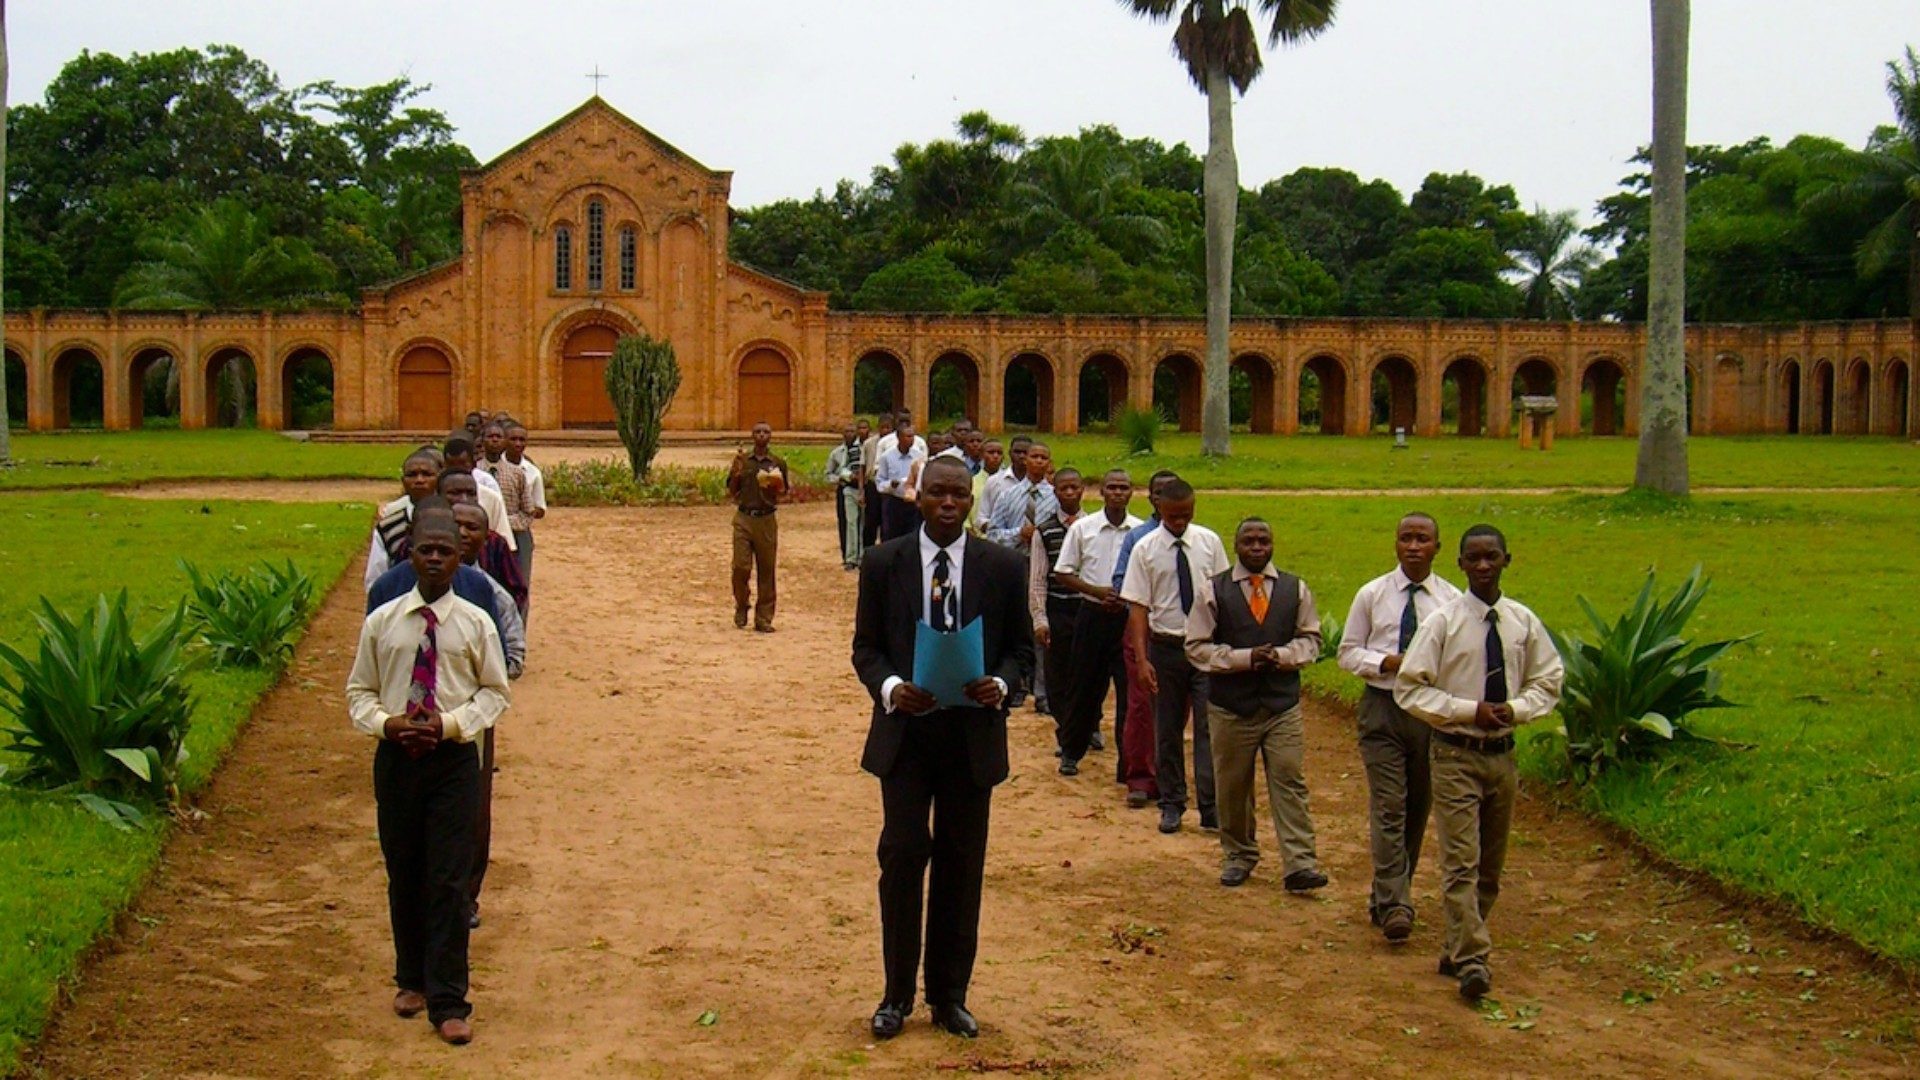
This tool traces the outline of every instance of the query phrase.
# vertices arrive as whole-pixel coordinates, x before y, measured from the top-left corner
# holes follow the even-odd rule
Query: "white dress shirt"
[[[1354,597],[1337,654],[1337,662],[1341,668],[1361,678],[1375,688],[1391,692],[1396,684],[1395,676],[1381,672],[1381,665],[1388,656],[1400,655],[1399,638],[1401,620],[1413,582],[1399,566],[1394,570],[1365,584]],[[1417,621],[1422,621],[1461,595],[1461,589],[1431,572],[1414,595]]]
[[[967,537],[964,532],[950,544],[943,548],[928,533],[923,525],[917,532],[921,565],[920,582],[921,621],[932,626],[932,607],[931,592],[938,554],[944,550],[948,555],[948,605],[951,613],[950,626],[954,631],[960,628],[961,594]],[[885,710],[890,713],[894,711],[892,696],[894,688],[908,680],[897,674],[884,680],[881,689],[881,697]],[[993,676],[1004,697],[1009,690],[999,677]]]
[[[918,448],[903,453],[900,449],[898,438],[894,437],[885,442],[879,458],[874,467],[874,478],[877,489],[884,495],[905,499],[909,483],[912,478],[914,465],[922,459],[925,451]]]
[[[1089,513],[1070,525],[1053,571],[1073,576],[1090,585],[1110,588],[1114,568],[1127,533],[1142,523],[1137,517],[1127,513],[1118,525],[1110,520],[1104,507]]]
[[[1121,590],[1121,599],[1147,610],[1149,633],[1185,636],[1189,612],[1182,610],[1179,593],[1177,542],[1185,545],[1195,603],[1202,588],[1210,588],[1210,578],[1228,569],[1231,564],[1218,534],[1198,524],[1189,524],[1181,536],[1176,537],[1163,525],[1137,542],[1131,554]]]
[[[432,608],[438,621],[435,638],[437,652],[435,697],[443,722],[443,738],[457,742],[472,741],[494,725],[511,700],[503,649],[492,621],[481,609],[455,595],[451,589],[429,604],[417,587],[367,615],[345,691],[351,720],[357,731],[382,739],[388,718],[406,713],[415,659],[425,635],[423,609]]]
[[[476,467],[473,471],[478,485],[483,488],[491,488],[497,495],[502,493],[496,478],[484,468],[478,467],[480,462],[476,461]]]
[[[533,506],[544,513],[548,509],[544,485],[544,473],[529,457],[523,456],[519,464],[526,477],[529,496]]]
[[[1564,677],[1564,664],[1544,625],[1529,609],[1502,595],[1491,607],[1468,591],[1427,618],[1411,643],[1396,677],[1395,698],[1401,708],[1440,729],[1480,738],[1495,738],[1511,732],[1512,728],[1482,729],[1473,722],[1485,695],[1488,611],[1497,611],[1508,697],[1516,726],[1546,715],[1557,706]]]

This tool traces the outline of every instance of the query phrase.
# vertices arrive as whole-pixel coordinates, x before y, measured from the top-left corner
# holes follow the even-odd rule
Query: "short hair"
[[[1131,486],[1132,480],[1130,472],[1123,467],[1113,467],[1103,474],[1103,482],[1117,475],[1124,477]]]
[[[493,429],[499,428],[504,436],[506,429],[506,424],[498,419],[492,419],[483,424],[482,429],[483,434]]]
[[[464,436],[454,436],[447,439],[443,446],[443,451],[446,456],[453,456],[461,454],[472,454],[474,449],[472,441]]]
[[[416,538],[431,526],[443,528],[457,536],[457,523],[454,517],[452,503],[436,494],[423,500],[415,506],[412,520],[409,530],[409,538]],[[444,525],[436,524],[444,521]]]
[[[1057,486],[1061,481],[1069,479],[1083,480],[1083,474],[1076,467],[1066,466],[1055,471],[1052,482]]]
[[[1031,437],[1024,435],[1017,435],[1010,442],[1010,447],[1018,449],[1031,445],[1034,441]]]
[[[528,432],[529,430],[525,425],[516,420],[508,423],[505,426],[506,433],[510,435],[515,431]]]
[[[1495,540],[1503,553],[1508,550],[1506,539],[1501,530],[1491,524],[1481,523],[1472,526],[1462,533],[1460,544],[1460,549],[1463,553],[1467,542],[1472,538],[1484,536],[1491,537]]]
[[[947,470],[952,469],[959,470],[969,480],[969,494],[971,494],[971,483],[972,475],[966,464],[961,460],[950,456],[942,457],[937,456],[927,460],[921,469],[921,490],[925,490],[930,474],[938,470]]]
[[[1415,510],[1402,514],[1399,522],[1404,522],[1411,519],[1423,520],[1432,525],[1437,539],[1440,533],[1440,527],[1436,518],[1430,513],[1419,510]]]
[[[463,477],[473,481],[478,488],[477,480],[472,473],[461,470],[446,470],[441,473],[436,482],[436,491],[444,493],[446,482],[450,479],[457,479]]]
[[[438,450],[431,448],[423,447],[412,452],[403,460],[403,471],[415,461],[425,460],[432,463],[436,471],[440,469],[444,458]]]
[[[1004,448],[1001,440],[994,438],[988,438],[983,441],[983,448],[987,446],[1002,447]]]
[[[1271,533],[1271,527],[1267,520],[1258,516],[1250,516],[1241,520],[1236,527],[1235,532],[1236,537],[1250,527],[1258,527],[1266,529]]]
[[[453,504],[450,509],[456,521],[463,511],[471,511],[480,515],[483,520],[487,519],[486,511],[476,503]]]
[[[1164,483],[1160,493],[1161,500],[1176,501],[1182,501],[1194,498],[1195,492],[1192,485],[1176,476]]]
[[[1150,490],[1155,486],[1169,479],[1178,479],[1178,474],[1169,469],[1161,469],[1152,474],[1148,482],[1148,486]]]
[[[1037,440],[1031,440],[1028,446],[1029,453],[1035,449],[1045,450],[1051,457],[1051,448],[1046,444]]]

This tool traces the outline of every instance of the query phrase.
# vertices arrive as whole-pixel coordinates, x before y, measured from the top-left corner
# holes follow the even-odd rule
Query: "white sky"
[[[444,111],[483,162],[577,105],[592,91],[585,74],[597,64],[611,75],[601,92],[616,107],[713,168],[735,170],[735,206],[808,195],[847,176],[862,180],[901,143],[948,136],[959,113],[980,107],[1034,135],[1068,133],[1093,122],[1205,151],[1205,105],[1169,52],[1169,28],[1133,19],[1116,0],[831,0],[811,5],[755,0],[458,0],[13,0],[10,17],[11,101],[38,100],[57,69],[84,48],[121,54],[230,42],[271,65],[288,86],[326,78],[358,86],[405,74],[434,87],[424,101]],[[1515,186],[1523,203],[1581,210],[1611,192],[1649,128],[1648,0],[1346,0],[1335,28],[1299,49],[1268,53],[1268,69],[1235,112],[1243,185],[1252,187],[1304,165],[1341,166],[1411,191],[1429,171],[1468,171]],[[1883,64],[1920,39],[1915,0],[1695,0],[1693,15],[1690,143],[1735,143],[1757,135],[1826,134],[1858,146],[1875,125],[1891,121]]]

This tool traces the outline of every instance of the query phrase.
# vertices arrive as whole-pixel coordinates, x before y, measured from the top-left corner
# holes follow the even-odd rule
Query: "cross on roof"
[[[594,95],[599,97],[600,83],[603,79],[611,77],[600,71],[596,63],[595,69],[590,73],[584,76],[594,81]]]

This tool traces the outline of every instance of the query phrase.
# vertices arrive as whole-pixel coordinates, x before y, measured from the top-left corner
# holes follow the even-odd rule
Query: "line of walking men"
[[[854,570],[865,547],[918,529],[918,477],[928,459],[953,456],[974,473],[974,534],[1026,553],[1030,565],[1028,606],[1040,655],[1033,678],[1036,710],[1054,717],[1059,774],[1077,777],[1089,752],[1104,749],[1100,724],[1112,696],[1114,775],[1132,809],[1158,806],[1161,833],[1179,832],[1191,800],[1201,829],[1220,833],[1223,887],[1243,886],[1259,862],[1254,787],[1263,774],[1288,893],[1309,893],[1329,884],[1317,857],[1304,765],[1301,672],[1322,655],[1321,620],[1313,592],[1299,577],[1274,566],[1274,530],[1258,517],[1238,523],[1230,556],[1220,535],[1194,522],[1196,491],[1171,471],[1156,472],[1147,483],[1151,516],[1143,522],[1128,511],[1136,488],[1128,471],[1115,468],[1091,479],[1070,466],[1055,467],[1049,447],[1021,435],[1002,446],[965,422],[922,438],[904,412],[848,426],[826,469],[837,489],[844,564]],[[1461,536],[1457,563],[1470,585],[1466,592],[1432,572],[1442,536],[1433,516],[1415,511],[1396,523],[1394,569],[1363,585],[1351,604],[1338,650],[1338,664],[1366,682],[1357,712],[1359,749],[1367,776],[1373,877],[1367,909],[1388,943],[1407,942],[1415,925],[1411,886],[1430,812],[1438,811],[1446,926],[1440,971],[1476,1000],[1492,987],[1486,918],[1498,894],[1517,782],[1512,756],[1514,728],[1557,706],[1562,663],[1538,617],[1500,592],[1500,578],[1511,558],[1499,529],[1476,524]],[[1190,726],[1194,757],[1191,788],[1185,756]]]

